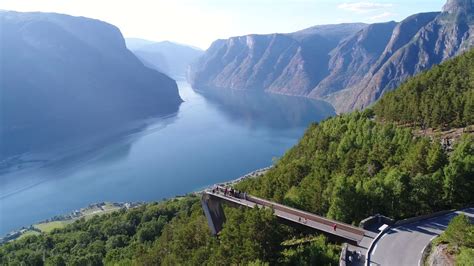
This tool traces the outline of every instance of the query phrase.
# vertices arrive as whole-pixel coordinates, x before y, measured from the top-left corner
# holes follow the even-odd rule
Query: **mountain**
[[[408,78],[462,53],[474,45],[473,0],[449,0],[444,7],[442,12],[435,12],[416,14],[398,23],[394,22],[380,23],[368,25],[348,24],[315,27],[311,30],[290,34],[252,35],[216,41],[193,67],[189,79],[195,88],[223,87],[237,89],[258,89],[272,92],[328,100],[339,113],[366,107],[378,99],[382,94],[395,88]],[[325,28],[330,30],[317,31]]]
[[[1,98],[0,159],[16,154],[33,151],[37,148],[50,148],[51,144],[87,136],[91,136],[121,127],[131,121],[176,112],[182,101],[178,93],[176,82],[163,74],[145,67],[125,46],[125,42],[118,28],[104,22],[87,18],[48,13],[23,13],[0,11],[0,21],[2,28],[0,51],[1,60],[0,91]]]
[[[395,88],[408,78],[416,74],[426,70],[451,58],[459,55],[474,46],[474,21],[473,4],[472,0],[449,0],[441,13],[430,13],[414,15],[399,23],[393,32],[390,40],[378,60],[359,83],[349,86],[335,95],[330,96],[330,101],[341,111],[364,108],[376,100],[384,93]]]
[[[333,25],[319,26],[293,33],[287,34],[253,35],[234,37],[227,40],[216,40],[205,53],[191,68],[189,79],[194,87],[203,89],[209,87],[239,89],[246,89],[265,90],[276,93],[305,96],[328,74],[327,66],[330,59],[329,52],[335,48],[341,40],[353,34],[365,26],[364,24],[343,24],[341,25]]]
[[[145,65],[153,69],[163,72],[176,79],[183,79],[186,75],[189,65],[200,56],[204,53],[198,48],[167,41],[159,42],[154,42],[146,40],[131,38],[133,39],[126,39],[127,46]]]
[[[474,5],[472,0],[448,0],[448,1],[443,8],[443,11],[446,12],[450,13],[467,12],[472,12],[474,8]]]
[[[129,50],[136,50],[148,45],[154,44],[155,42],[143,39],[137,38],[125,38],[126,45]]]

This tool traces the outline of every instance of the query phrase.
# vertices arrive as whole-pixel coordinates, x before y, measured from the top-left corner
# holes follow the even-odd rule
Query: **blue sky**
[[[364,22],[368,23],[383,22],[393,20],[398,21],[418,12],[440,11],[446,0],[376,0],[372,1],[306,0],[135,0],[131,1],[119,0],[0,0],[0,9],[6,10],[56,12],[99,19],[117,25],[126,37],[138,37],[157,41],[168,40],[196,46],[205,49],[216,39],[253,33],[291,32],[316,25],[349,22]]]

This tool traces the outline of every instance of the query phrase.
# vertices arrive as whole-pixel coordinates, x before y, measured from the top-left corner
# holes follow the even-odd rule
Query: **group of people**
[[[240,191],[233,188],[224,187],[222,190],[222,188],[218,186],[214,186],[212,190],[212,193],[215,194],[221,192],[223,192],[224,195],[247,200],[247,193],[245,192]]]
[[[306,224],[308,220],[309,219],[298,217],[298,221],[301,223]]]
[[[355,259],[355,261],[359,261],[362,257],[362,255],[360,251],[353,251],[351,255],[349,252],[350,255],[348,257],[349,262],[353,263]]]

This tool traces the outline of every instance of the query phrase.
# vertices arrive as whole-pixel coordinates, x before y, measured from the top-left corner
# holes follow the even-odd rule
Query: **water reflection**
[[[130,122],[123,122],[120,126],[116,123],[110,124],[104,122],[102,125],[93,127],[73,126],[65,126],[65,128],[59,128],[59,125],[45,125],[39,130],[32,129],[9,132],[5,131],[0,135],[3,139],[0,143],[0,175],[16,171],[20,171],[26,169],[46,167],[62,167],[73,164],[77,161],[82,161],[82,157],[89,157],[97,151],[103,148],[125,140],[129,140],[141,135],[148,126],[153,125],[158,125],[162,127],[172,123],[176,118],[177,112],[156,118],[143,119]],[[75,122],[79,124],[84,124],[80,121]]]
[[[0,200],[20,192],[27,190],[44,182],[49,182],[64,178],[75,173],[83,168],[113,165],[119,163],[128,157],[134,142],[147,134],[152,134],[156,131],[162,129],[171,124],[176,120],[176,113],[165,117],[137,121],[129,124],[119,129],[115,128],[116,132],[110,131],[106,134],[99,135],[94,137],[91,136],[80,139],[70,139],[63,147],[40,152],[33,152],[13,157],[3,161],[3,168],[0,166]]]
[[[335,114],[334,108],[326,102],[299,97],[294,97],[263,92],[223,89],[216,90],[196,91],[214,105],[232,121],[240,123],[248,127],[254,128],[259,127],[268,127],[272,129],[285,129],[297,127],[306,127],[310,122],[319,121]]]

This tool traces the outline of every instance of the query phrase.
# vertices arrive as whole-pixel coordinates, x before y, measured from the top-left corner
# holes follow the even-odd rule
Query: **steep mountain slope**
[[[145,67],[131,52],[126,49],[124,40],[118,28],[101,21],[57,14],[39,13],[0,12],[0,22],[2,27],[0,43],[1,69],[0,92],[1,98],[0,159],[11,155],[46,147],[72,138],[85,136],[122,126],[127,122],[142,118],[176,112],[181,102],[175,81],[164,75]]]
[[[316,84],[328,74],[327,65],[330,59],[329,52],[336,47],[341,40],[356,32],[366,25],[362,24],[342,24],[314,27],[298,32],[290,34],[252,35],[231,38],[227,40],[219,40],[213,43],[203,56],[193,65],[189,77],[190,81],[194,87],[203,89],[209,87],[240,89],[248,89],[265,90],[278,93],[294,95],[307,95]]]
[[[344,31],[345,34],[336,34],[339,29],[347,29],[348,25],[330,25],[331,30],[320,32],[309,31],[300,39],[301,33],[290,34],[252,35],[216,41],[200,60],[193,67],[190,80],[195,88],[220,87],[239,89],[258,89],[279,93],[324,99],[332,103],[338,112],[345,112],[366,107],[375,101],[385,92],[393,89],[409,77],[460,54],[474,45],[474,10],[472,0],[449,0],[441,12],[422,13],[411,16],[399,23],[392,22],[375,24],[364,27],[360,24],[352,25],[352,30]],[[337,37],[329,36],[328,33],[335,33]]]
[[[167,41],[159,42],[153,42],[137,39],[126,39],[127,47],[147,66],[151,68],[167,74],[174,78],[178,78],[180,79],[185,77],[189,65],[200,56],[203,54],[203,50],[196,48]]]
[[[449,0],[442,12],[429,22],[425,23],[431,14],[422,14],[413,16],[402,22],[394,32],[391,40],[379,62],[373,66],[362,82],[345,90],[331,101],[339,110],[346,111],[365,107],[379,98],[381,94],[396,87],[409,77],[430,68],[464,52],[474,45],[474,17],[472,0]],[[411,37],[413,31],[407,30],[407,26],[415,29],[417,25],[424,25]]]
[[[356,34],[340,43],[331,53],[331,59],[329,63],[329,75],[320,82],[316,87],[316,89],[312,90],[310,96],[315,97],[323,97],[336,91],[340,88],[344,88],[361,81],[372,65],[376,62],[383,52],[383,49],[389,41],[393,30],[396,26],[395,22],[384,23],[369,25]]]

